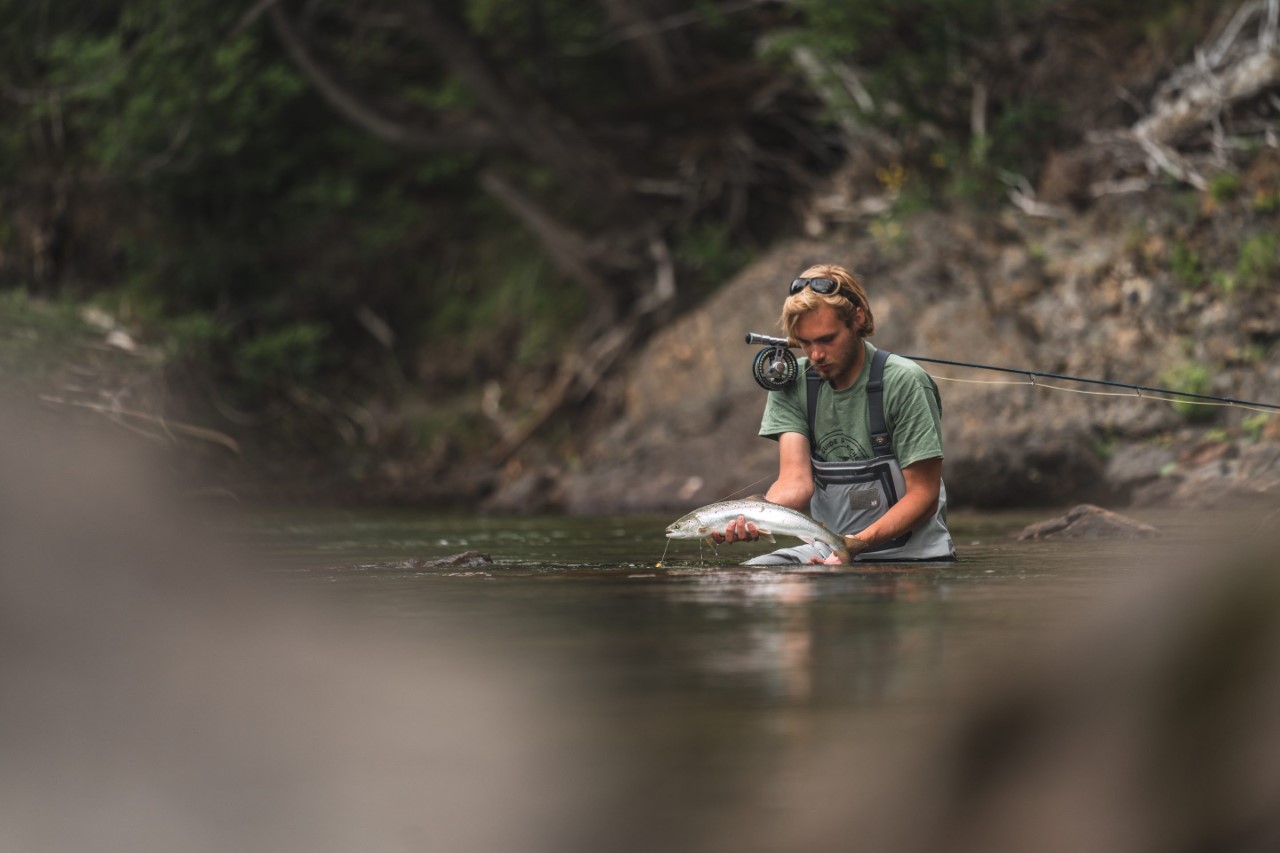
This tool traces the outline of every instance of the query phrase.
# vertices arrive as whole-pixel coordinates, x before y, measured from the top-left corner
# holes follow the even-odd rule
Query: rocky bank
[[[739,493],[763,491],[776,471],[775,444],[756,435],[765,393],[749,375],[755,348],[744,344],[745,331],[779,334],[777,317],[789,280],[811,263],[834,260],[862,275],[878,322],[873,343],[899,353],[1023,368],[1280,403],[1280,364],[1273,345],[1280,339],[1280,287],[1270,280],[1260,286],[1231,288],[1207,272],[1192,281],[1178,273],[1178,245],[1195,244],[1202,268],[1230,270],[1237,260],[1226,234],[1276,221],[1245,198],[1226,203],[1205,193],[1158,187],[1145,192],[1105,198],[1086,211],[1055,219],[1033,217],[1012,209],[997,215],[934,213],[831,231],[781,244],[699,307],[655,336],[615,386],[612,418],[582,443],[581,456],[568,466],[519,466],[500,481],[488,507],[495,510],[672,511]],[[942,388],[947,490],[955,507],[1061,506],[1084,501],[1110,506],[1191,506],[1280,501],[1280,418],[1239,408],[1198,407],[1184,411],[1164,401],[1078,384],[1074,394],[1004,374],[926,364]],[[1280,153],[1266,150],[1253,169],[1274,176]]]

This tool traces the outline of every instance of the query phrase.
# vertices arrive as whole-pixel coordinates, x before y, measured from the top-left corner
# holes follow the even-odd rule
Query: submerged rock
[[[447,568],[465,568],[494,565],[491,556],[474,550],[469,550],[458,554],[427,560],[416,558],[359,565],[352,567],[364,571],[384,571],[427,570]]]
[[[1090,504],[1081,504],[1068,511],[1065,515],[1028,526],[1013,537],[1018,540],[1065,539],[1123,539],[1146,538],[1156,536],[1159,532],[1153,526]]]
[[[424,561],[416,560],[412,562],[419,564],[413,567],[423,569],[471,567],[489,565],[493,564],[492,556],[473,550],[469,550],[458,554],[436,559]]]

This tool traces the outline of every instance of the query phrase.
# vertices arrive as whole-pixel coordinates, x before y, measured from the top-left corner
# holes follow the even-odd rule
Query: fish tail
[[[841,564],[847,565],[853,563],[841,537],[833,537],[829,539],[825,538],[817,539],[831,549],[833,553],[837,554],[840,558]],[[810,540],[811,545],[815,540]]]

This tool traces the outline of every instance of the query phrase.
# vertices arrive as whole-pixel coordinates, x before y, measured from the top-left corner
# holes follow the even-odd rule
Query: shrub
[[[1280,246],[1274,234],[1257,234],[1247,240],[1241,245],[1236,270],[1236,282],[1241,289],[1253,292],[1261,292],[1267,288],[1280,271]]]
[[[1190,289],[1199,286],[1203,280],[1203,272],[1199,255],[1186,243],[1180,240],[1173,244],[1170,252],[1169,263],[1171,272],[1175,280],[1183,286]]]
[[[1208,190],[1210,195],[1216,202],[1225,203],[1235,199],[1239,194],[1242,186],[1240,177],[1227,173],[1223,173],[1212,178],[1209,183]]]
[[[1187,361],[1172,368],[1161,375],[1161,384],[1170,389],[1196,395],[1208,395],[1212,389],[1213,370],[1202,362]],[[1173,408],[1187,420],[1198,421],[1211,419],[1214,415],[1214,408],[1206,405],[1202,402],[1175,395],[1172,402]]]

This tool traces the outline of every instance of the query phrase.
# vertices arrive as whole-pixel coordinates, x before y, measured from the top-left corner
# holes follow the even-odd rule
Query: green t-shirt
[[[936,383],[918,364],[892,354],[885,364],[883,397],[886,421],[896,457],[902,468],[925,459],[942,457],[941,404]],[[811,444],[822,458],[831,462],[872,459],[866,388],[874,346],[864,341],[866,357],[862,370],[853,385],[835,392],[825,380],[820,387],[816,417],[817,440],[811,439]],[[774,439],[786,431],[808,435],[806,373],[808,359],[799,358],[799,379],[788,388],[769,393],[759,434]]]

